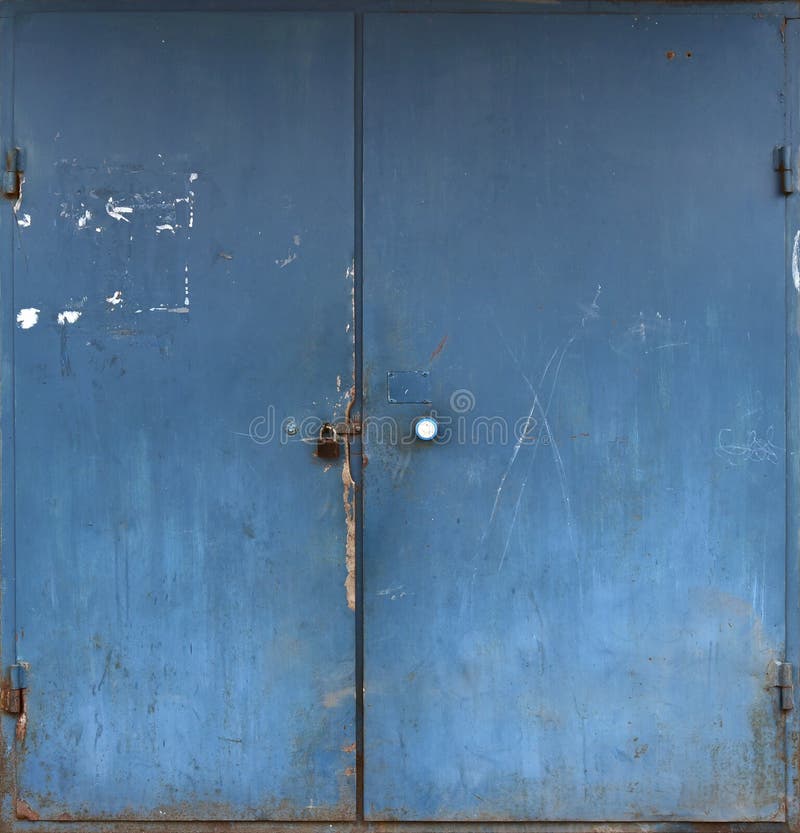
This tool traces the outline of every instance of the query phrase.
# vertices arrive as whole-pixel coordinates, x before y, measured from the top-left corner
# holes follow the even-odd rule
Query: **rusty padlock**
[[[317,441],[316,456],[322,459],[335,459],[339,457],[340,451],[337,432],[334,426],[329,423],[325,423],[321,426],[319,437]]]

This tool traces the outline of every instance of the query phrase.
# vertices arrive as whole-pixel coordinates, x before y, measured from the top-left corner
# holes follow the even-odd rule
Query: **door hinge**
[[[23,709],[23,692],[27,688],[26,667],[20,662],[9,667],[9,672],[7,678],[3,682],[0,688],[0,708],[7,713],[12,714],[20,714]]]
[[[781,711],[790,711],[794,709],[793,694],[793,667],[791,663],[781,662],[777,662],[777,682],[776,686],[779,690],[780,704]]]
[[[780,186],[783,194],[788,195],[794,193],[794,176],[792,162],[793,149],[791,145],[781,145],[774,148],[774,170],[780,174]]]

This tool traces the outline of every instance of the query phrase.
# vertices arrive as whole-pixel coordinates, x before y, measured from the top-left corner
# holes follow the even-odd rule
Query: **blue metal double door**
[[[796,385],[798,261],[792,175],[773,171],[773,147],[789,144],[793,81],[784,77],[784,42],[796,36],[782,18],[744,14],[610,14],[82,13],[3,17],[6,71],[13,61],[13,86],[2,113],[4,142],[20,149],[20,190],[3,211],[3,652],[11,672],[3,736],[14,781],[3,811],[17,821],[220,820],[658,822],[785,822],[795,819],[793,665],[797,660]],[[424,415],[439,421],[436,441],[415,440],[413,426]],[[323,421],[338,428],[336,448],[314,441]]]

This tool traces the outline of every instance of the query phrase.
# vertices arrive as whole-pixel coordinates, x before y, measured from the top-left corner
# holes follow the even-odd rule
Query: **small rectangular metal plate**
[[[431,404],[430,371],[388,371],[387,376],[387,382],[388,402],[394,404],[409,404],[413,403],[426,404]]]

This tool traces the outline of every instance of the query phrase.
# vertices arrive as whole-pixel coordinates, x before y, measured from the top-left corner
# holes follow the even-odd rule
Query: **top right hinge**
[[[780,174],[780,186],[783,194],[788,195],[793,193],[795,189],[794,184],[794,176],[792,160],[793,150],[791,145],[783,145],[775,147],[773,155],[774,170]]]

